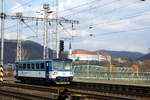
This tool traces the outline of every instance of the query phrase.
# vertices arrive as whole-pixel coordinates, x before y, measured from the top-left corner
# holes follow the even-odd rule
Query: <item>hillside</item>
[[[144,54],[137,52],[121,51],[117,51],[105,50],[98,50],[96,51],[107,52],[113,57],[119,57],[124,59],[135,60],[143,56]]]
[[[148,54],[147,54],[139,58],[138,60],[144,61],[145,60],[150,60],[150,53]]]
[[[22,44],[23,48],[22,46],[22,52],[23,54],[22,59],[26,60],[31,59],[42,59],[43,53],[43,46],[35,42],[31,41],[23,41]],[[5,65],[7,63],[14,63],[16,59],[16,47],[17,45],[16,40],[5,40],[4,47],[4,61]],[[52,50],[49,49],[50,54],[49,52],[50,57],[52,57],[51,54],[52,54]]]
[[[43,53],[43,46],[35,42],[31,41],[27,40],[29,41],[23,41],[22,44],[23,48],[22,49],[23,56],[21,57],[25,60],[26,60],[33,59],[31,60],[38,59],[42,59]],[[4,49],[4,61],[5,65],[7,63],[14,63],[16,59],[16,47],[17,45],[16,40],[5,40]],[[122,58],[136,60],[137,58],[144,59],[146,59],[150,57],[149,55],[145,55],[144,57],[144,54],[136,52],[119,51],[118,51],[102,50],[98,50],[96,51],[107,52],[113,57],[120,57]],[[52,58],[52,52],[53,52],[50,48],[49,50],[49,57]],[[67,51],[65,52],[64,52],[63,56],[66,57],[67,57],[67,53],[68,55]],[[143,55],[143,58],[142,57]]]

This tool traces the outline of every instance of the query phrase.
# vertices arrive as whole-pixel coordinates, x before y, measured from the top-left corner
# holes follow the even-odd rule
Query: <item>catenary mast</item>
[[[1,10],[2,8],[1,16],[1,64],[3,67],[4,63],[4,33],[5,19],[5,11],[4,13],[5,9],[5,4],[4,0],[1,0],[2,6]]]

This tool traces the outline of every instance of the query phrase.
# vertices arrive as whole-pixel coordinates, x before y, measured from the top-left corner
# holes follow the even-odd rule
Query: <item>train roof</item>
[[[41,59],[39,60],[29,60],[17,61],[15,62],[38,62],[49,61],[53,61],[51,60],[56,61],[72,61],[72,59]]]

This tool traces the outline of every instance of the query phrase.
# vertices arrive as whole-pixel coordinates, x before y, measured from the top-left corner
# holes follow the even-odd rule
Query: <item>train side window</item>
[[[20,64],[16,66],[19,66],[19,69],[22,69],[22,64]]]
[[[32,69],[34,69],[34,64],[31,65]]]
[[[23,64],[23,69],[26,69],[26,64]]]
[[[27,64],[27,69],[30,69],[30,64]]]
[[[39,69],[39,64],[37,63],[36,65],[36,69]]]
[[[18,66],[20,65],[16,64],[16,69],[20,68]]]
[[[41,69],[44,69],[44,63],[41,63]]]

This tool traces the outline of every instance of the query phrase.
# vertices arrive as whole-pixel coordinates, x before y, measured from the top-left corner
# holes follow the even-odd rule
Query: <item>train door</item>
[[[49,77],[51,80],[52,76],[52,61],[50,61],[49,64]]]
[[[21,64],[20,66],[17,62],[15,66],[16,70],[16,77],[18,77],[18,67],[21,66]]]
[[[49,62],[47,60],[46,65],[46,79],[49,80]]]

